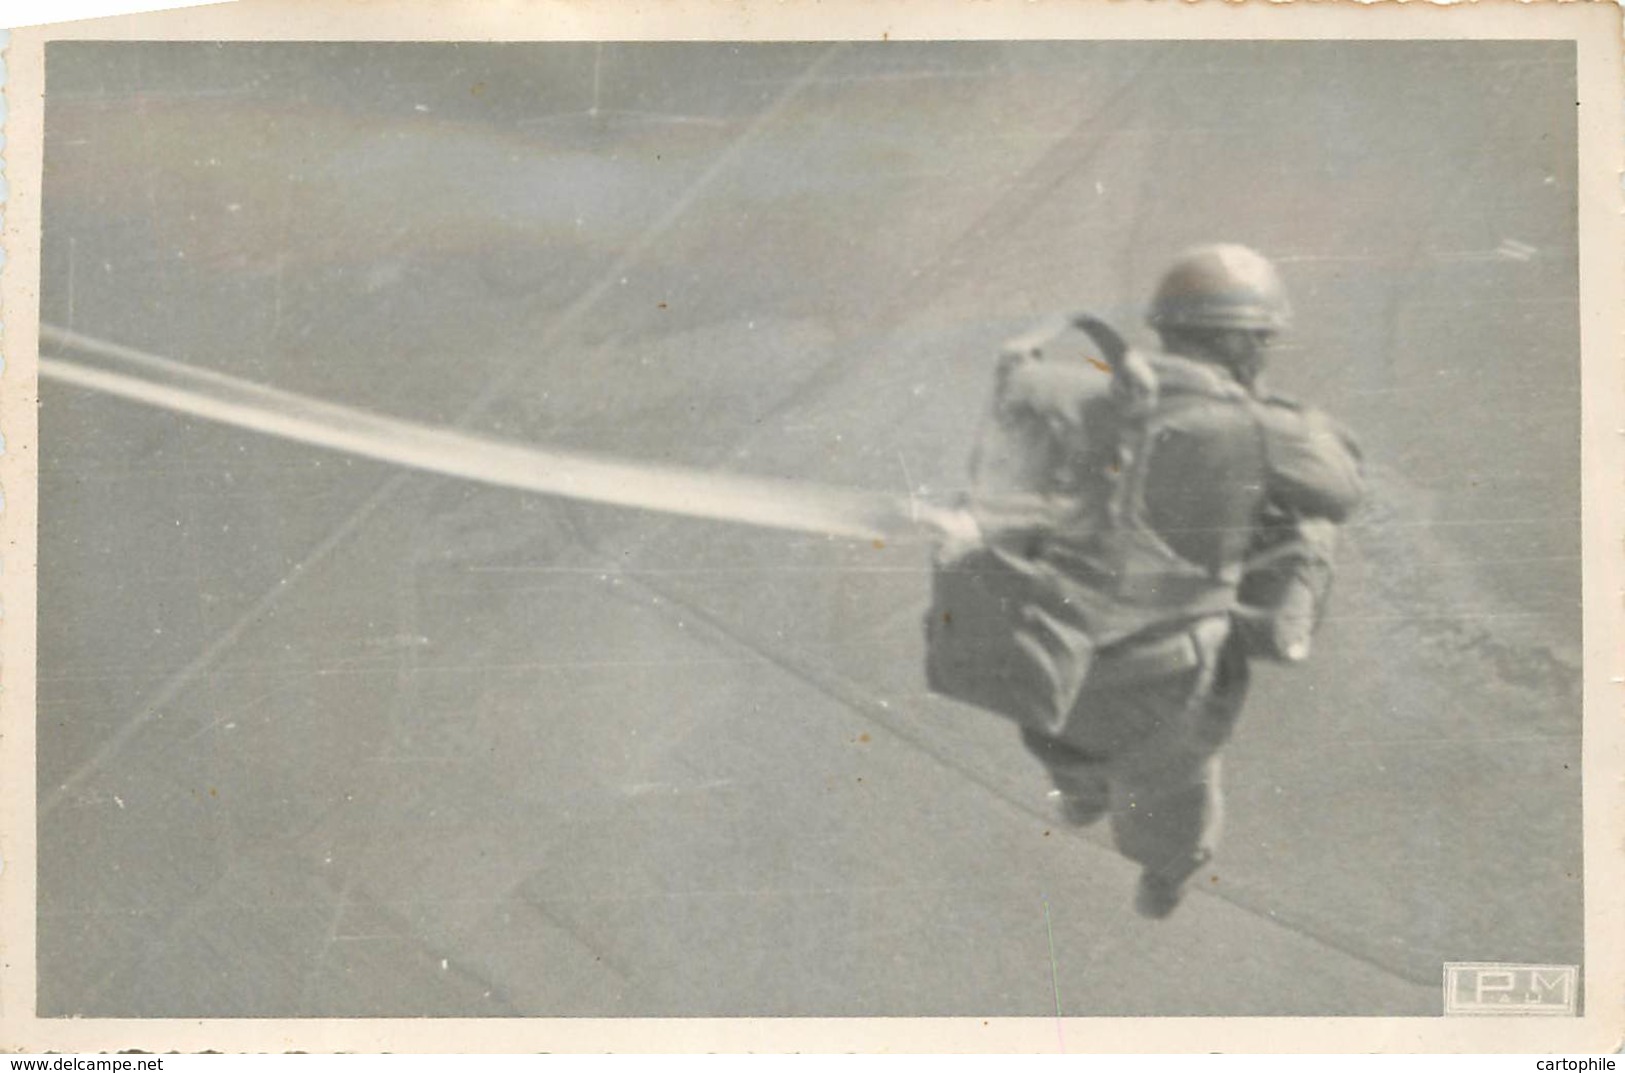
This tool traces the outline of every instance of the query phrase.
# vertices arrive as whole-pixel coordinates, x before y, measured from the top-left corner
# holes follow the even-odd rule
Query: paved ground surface
[[[1096,832],[1059,826],[1040,773],[1002,723],[925,694],[920,667],[926,554],[582,506],[405,473],[46,384],[42,422],[39,1003],[42,1014],[112,1016],[473,1015],[1436,1014],[1444,960],[1580,962],[1578,400],[1571,55],[1556,45],[1132,45],[657,47],[63,47],[50,61],[45,319],[213,368],[402,416],[630,457],[935,495],[957,487],[996,344],[1052,311],[1088,305],[1128,328],[1169,255],[1198,240],[1245,240],[1283,262],[1301,324],[1276,361],[1278,387],[1322,401],[1362,435],[1374,500],[1352,527],[1336,605],[1310,667],[1263,671],[1228,763],[1227,843],[1184,907],[1165,924],[1132,915],[1133,871]]]

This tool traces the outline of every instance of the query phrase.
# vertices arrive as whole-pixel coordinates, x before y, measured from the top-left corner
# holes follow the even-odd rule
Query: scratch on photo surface
[[[296,688],[301,683],[297,680],[289,682],[262,694],[243,704],[226,710],[215,719],[184,739],[182,744],[189,744],[210,731],[222,726],[226,729],[236,729],[235,719],[255,709],[267,700]]]
[[[1066,1053],[1062,1016],[1063,1018],[1058,981],[1058,968],[1056,958],[1052,924],[1049,904],[1046,896],[1041,895],[1043,905],[1053,992],[1054,992],[1057,1039],[1060,1053]]]
[[[336,943],[349,938],[340,934],[340,928],[351,900],[351,895],[355,880],[353,874],[345,877],[344,881],[333,894],[334,902],[333,909],[320,951],[312,961],[300,990],[299,1006],[302,1011],[311,1010],[315,991],[321,978],[326,971],[330,952]]]
[[[628,797],[646,796],[651,794],[662,793],[676,795],[685,793],[700,792],[732,786],[736,780],[730,779],[714,779],[695,784],[687,785],[665,782],[652,782],[627,784],[621,788],[621,792]]]
[[[919,513],[916,487],[905,458],[902,452],[898,450],[898,458],[905,480],[905,489],[909,503],[910,519],[916,523],[919,519]]]

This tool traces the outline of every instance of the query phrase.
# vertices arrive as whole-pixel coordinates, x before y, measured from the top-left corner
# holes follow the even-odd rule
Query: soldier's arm
[[[1360,452],[1351,435],[1325,415],[1313,410],[1270,402],[1261,408],[1268,467],[1267,497],[1287,510],[1342,523],[1362,501],[1364,492]]]

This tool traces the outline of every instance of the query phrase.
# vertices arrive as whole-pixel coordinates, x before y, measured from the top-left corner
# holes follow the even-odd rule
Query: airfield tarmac
[[[43,320],[240,376],[402,417],[616,456],[945,498],[959,487],[999,343],[1058,311],[1087,307],[1130,330],[1169,257],[1198,241],[1242,240],[1280,261],[1298,317],[1272,367],[1277,388],[1323,404],[1359,433],[1373,500],[1350,527],[1333,608],[1307,667],[1261,667],[1226,768],[1226,833],[1220,853],[1173,919],[1145,922],[1131,911],[1134,873],[1101,831],[1066,828],[1008,724],[926,693],[921,668],[928,548],[779,533],[572,503],[405,472],[44,383],[41,436],[38,1003],[42,1016],[1437,1015],[1443,961],[1581,964],[1579,400],[1572,52],[1560,44],[1028,44],[725,46],[57,46],[48,73]]]

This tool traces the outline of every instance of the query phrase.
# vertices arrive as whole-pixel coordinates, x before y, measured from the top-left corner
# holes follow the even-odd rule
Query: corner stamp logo
[[[1446,963],[1444,967],[1444,1014],[1449,1015],[1526,1015],[1575,1016],[1577,1011],[1578,970],[1576,966],[1493,963]]]

